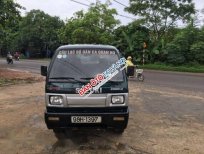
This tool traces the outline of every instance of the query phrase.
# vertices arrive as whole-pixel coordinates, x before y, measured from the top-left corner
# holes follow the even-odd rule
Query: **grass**
[[[185,72],[200,73],[204,73],[204,65],[193,65],[195,66],[190,65],[176,66],[167,65],[163,64],[146,64],[143,66],[141,66],[142,68],[147,69],[157,70],[168,71],[172,71]]]
[[[10,85],[18,83],[18,81],[16,80],[14,80],[2,78],[0,80],[0,87],[3,86]]]
[[[0,68],[0,87],[10,85],[26,83],[32,83],[40,81],[42,81],[45,79],[40,76],[35,74],[22,72],[18,71],[14,71],[6,69],[4,69]]]
[[[18,84],[27,83],[33,83],[34,81],[27,80],[23,79],[9,79],[1,78],[0,81],[0,87],[5,86]]]

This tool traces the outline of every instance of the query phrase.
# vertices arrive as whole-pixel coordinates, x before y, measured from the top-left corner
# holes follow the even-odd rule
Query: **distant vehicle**
[[[17,51],[14,55],[14,59],[18,61],[20,60],[20,55]]]
[[[13,56],[10,54],[8,54],[6,59],[8,64],[13,64]]]
[[[139,69],[138,66],[139,65],[134,65],[136,66],[128,66],[127,69],[128,67],[127,75],[128,77],[133,78],[134,78],[140,81],[144,81],[144,77],[145,78],[143,74],[143,69]]]
[[[135,77],[140,81],[144,81],[143,69],[139,69],[138,67],[140,66],[136,65],[135,72]]]
[[[118,133],[123,133],[124,129],[127,127],[129,115],[128,104],[128,83],[125,69],[119,72],[98,89],[91,88],[93,93],[87,97],[83,96],[89,93],[86,88],[90,87],[89,80],[93,87],[93,82],[99,74],[103,73],[107,69],[114,63],[119,61],[121,59],[121,55],[115,47],[106,45],[66,45],[58,48],[50,63],[48,70],[47,71],[47,66],[41,66],[41,75],[46,76],[45,91],[45,99],[46,104],[45,121],[48,128],[53,130],[57,138],[66,128],[81,127],[86,127],[113,128]]]

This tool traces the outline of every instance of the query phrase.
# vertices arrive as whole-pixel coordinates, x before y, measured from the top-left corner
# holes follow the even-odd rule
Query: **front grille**
[[[47,107],[47,112],[56,113],[117,113],[126,112],[128,111],[128,107],[127,106],[125,107],[100,107],[102,108],[96,107],[82,108],[76,107],[78,108],[71,107],[73,108],[68,108],[52,107]]]

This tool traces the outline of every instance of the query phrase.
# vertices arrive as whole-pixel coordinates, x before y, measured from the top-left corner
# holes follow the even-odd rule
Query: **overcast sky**
[[[21,5],[27,9],[24,11],[22,11],[22,15],[25,15],[26,12],[28,12],[33,9],[38,9],[42,10],[52,16],[57,16],[61,18],[61,19],[65,21],[68,18],[72,17],[75,12],[83,9],[84,10],[86,11],[88,7],[74,2],[70,0],[14,0]],[[129,4],[129,0],[115,0],[117,1],[111,0],[112,5],[110,6],[113,8],[115,8],[120,15],[127,16],[125,17],[119,16],[115,17],[121,21],[121,24],[125,25],[130,22],[134,20],[129,18],[134,18],[134,16],[124,11],[124,5],[128,6]],[[200,9],[204,8],[204,0],[193,0],[193,1],[195,4],[196,9],[200,10]],[[93,3],[97,0],[74,0],[88,5],[91,3]],[[105,2],[107,0],[101,0],[101,2]],[[120,2],[122,4],[120,4],[116,2]]]

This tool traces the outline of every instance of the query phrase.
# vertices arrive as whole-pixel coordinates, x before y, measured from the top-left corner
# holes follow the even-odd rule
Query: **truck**
[[[65,130],[71,128],[76,128],[87,127],[111,129],[118,133],[122,134],[127,126],[129,117],[128,98],[128,82],[125,67],[125,60],[117,48],[113,46],[107,45],[81,44],[74,44],[72,45],[64,45],[59,47],[56,51],[50,62],[49,66],[41,66],[41,75],[45,76],[45,101],[46,107],[44,115],[46,125],[48,129],[52,129],[56,136]]]

